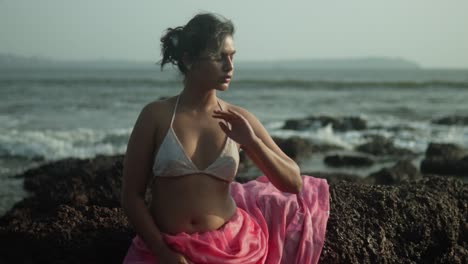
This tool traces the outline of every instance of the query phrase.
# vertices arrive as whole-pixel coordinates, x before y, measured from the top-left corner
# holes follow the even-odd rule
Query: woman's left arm
[[[220,126],[226,134],[241,145],[241,147],[252,160],[269,179],[273,185],[281,191],[292,193],[299,193],[302,188],[302,179],[300,175],[300,170],[297,164],[282,151],[276,144],[259,120],[252,114],[246,110],[236,106],[235,110],[221,111],[216,111],[213,117],[223,119],[231,124],[231,128],[228,128],[224,123],[220,122]]]

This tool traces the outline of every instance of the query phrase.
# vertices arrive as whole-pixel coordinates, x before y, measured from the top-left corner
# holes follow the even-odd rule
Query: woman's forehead
[[[216,47],[216,44],[210,45],[200,54],[210,55],[208,54],[233,54],[236,52],[234,46],[233,39],[231,36],[227,36],[223,41],[219,47]]]
[[[231,54],[235,53],[234,43],[233,40],[232,36],[227,36],[224,40],[222,44],[221,49],[220,49],[222,53],[226,53]]]

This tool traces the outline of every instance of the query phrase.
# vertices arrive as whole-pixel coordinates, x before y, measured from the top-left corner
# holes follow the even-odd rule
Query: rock
[[[357,151],[378,156],[414,156],[415,154],[410,150],[402,148],[396,147],[391,140],[385,138],[385,137],[378,135],[374,135],[371,137],[371,141],[360,145],[356,147]]]
[[[457,145],[448,143],[430,143],[427,148],[426,151],[426,158],[441,158],[451,160],[456,160],[460,159],[467,154],[466,150],[465,150],[461,147]]]
[[[312,122],[308,121],[310,120],[302,119],[289,119],[288,121],[287,119],[282,129],[293,130],[304,130],[308,129],[312,126]]]
[[[442,158],[428,158],[424,159],[421,163],[420,169],[422,173],[427,174],[449,175],[454,176],[468,176],[468,156],[465,157],[458,160],[453,160]]]
[[[428,174],[450,175],[457,176],[468,176],[468,156],[466,150],[454,144],[444,144],[430,143],[426,151],[426,158],[422,161],[420,166],[421,172]]]
[[[128,222],[126,217],[120,208],[108,208],[96,206],[73,207],[66,205],[60,205],[47,212],[35,213],[28,208],[16,209],[0,221],[0,246],[2,250],[0,257],[0,263],[24,263],[121,263],[135,234]]]
[[[338,131],[361,130],[365,130],[367,127],[367,121],[359,117],[341,117],[341,118],[326,116],[311,116],[301,119],[290,119],[286,121],[282,129],[299,130],[304,130],[309,129],[312,127],[324,127],[331,124],[334,130]]]
[[[304,172],[303,175],[307,175],[312,176],[318,178],[322,178],[327,179],[328,184],[334,184],[340,181],[351,182],[361,182],[363,178],[361,176],[353,174],[337,172]]]
[[[324,163],[329,166],[334,167],[361,167],[372,166],[375,162],[370,158],[362,156],[340,155],[332,155],[324,158]]]
[[[314,153],[321,152],[326,152],[332,150],[339,150],[343,148],[337,146],[324,144],[316,144],[306,139],[297,136],[293,136],[285,139],[277,137],[272,137],[275,142],[284,153],[297,162],[301,161],[300,160],[310,156]],[[240,151],[240,161],[236,180],[240,182],[245,182],[256,178],[262,173],[255,165],[252,160],[248,157],[245,151]]]
[[[402,124],[397,124],[399,125],[391,126],[375,125],[368,128],[370,130],[384,130],[388,132],[400,133],[405,132],[411,131],[412,132],[416,132],[417,130],[416,128],[411,126]]]
[[[338,150],[342,149],[341,147],[332,145],[322,144],[315,144],[308,140],[297,136],[293,136],[285,139],[276,137],[272,138],[281,150],[287,155],[291,158],[296,161],[309,156],[314,153],[321,152],[325,152],[333,150]]]
[[[321,257],[321,263],[467,263],[468,249],[468,226],[466,222],[468,215],[468,186],[455,178],[428,175],[420,180],[394,186],[361,184],[342,180],[333,181],[330,186],[331,213],[327,227],[325,244]],[[110,176],[118,170],[121,157],[99,157],[94,160],[66,160],[47,165],[24,173],[25,180],[31,180],[37,177],[30,197],[26,198],[0,219],[0,263],[121,263],[134,234],[121,209],[112,205],[119,205],[118,197],[109,194],[111,187],[97,188],[101,183],[108,184],[108,178],[105,182],[99,174]],[[53,183],[55,179],[64,190],[76,190],[72,195],[65,195],[54,187],[46,186]],[[77,184],[94,187],[89,190],[83,187],[79,189]],[[50,205],[42,205],[39,201],[51,201]],[[52,194],[45,193],[41,188],[52,190]],[[121,173],[110,177],[121,178]],[[70,176],[73,180],[61,180]],[[108,201],[113,196],[115,201]]]
[[[281,148],[284,153],[294,160],[297,160],[304,157],[310,156],[313,151],[311,142],[305,139],[295,136],[285,139],[278,138],[274,138],[275,143]]]
[[[98,205],[108,207],[120,207],[121,178],[123,163],[123,155],[115,156],[98,156],[93,159],[65,159],[49,164],[44,165],[38,168],[29,170],[20,176],[24,178],[24,186],[26,190],[35,194],[36,204],[46,210],[62,204],[77,205]]]
[[[287,155],[295,161],[299,161],[304,158],[308,157],[316,152],[324,152],[332,150],[337,150],[341,149],[340,147],[331,145],[321,144],[315,144],[308,140],[297,136],[293,136],[285,139],[277,137],[273,137],[273,139],[280,149]],[[239,164],[238,175],[242,176],[243,181],[247,179],[252,179],[252,173],[258,175],[259,170],[255,166],[253,162],[247,155],[245,151],[240,151],[240,162]]]
[[[376,172],[371,174],[366,178],[366,182],[376,184],[392,185],[395,184],[407,183],[408,181],[413,180],[420,179],[422,176],[416,167],[408,160],[403,160],[397,162],[393,167],[389,168],[384,168]]]
[[[448,116],[439,118],[431,121],[433,124],[446,125],[452,125],[467,126],[468,124],[468,116],[461,116],[455,115],[453,116]]]
[[[468,217],[468,186],[455,178],[446,178],[434,176],[427,176],[418,181],[405,184],[392,186],[384,185],[371,185],[352,183],[342,181],[330,186],[330,195],[331,207],[330,216],[327,226],[326,239],[319,263],[468,263],[468,226],[465,221]]]

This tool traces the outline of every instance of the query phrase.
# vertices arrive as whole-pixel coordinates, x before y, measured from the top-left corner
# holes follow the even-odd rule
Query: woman
[[[328,186],[324,180],[301,176],[298,165],[281,151],[255,116],[246,110],[217,98],[216,92],[227,90],[234,71],[233,59],[235,52],[233,41],[234,25],[228,20],[215,14],[197,14],[186,26],[169,29],[161,39],[163,56],[161,67],[168,63],[175,63],[184,77],[184,87],[180,94],[171,98],[150,103],[143,108],[137,120],[129,140],[124,163],[122,201],[122,206],[137,234],[123,263],[310,263],[317,262],[322,247],[328,212]],[[245,184],[233,182],[239,164],[239,149],[243,150],[266,175]],[[145,202],[146,188],[150,188],[152,196],[148,207]]]

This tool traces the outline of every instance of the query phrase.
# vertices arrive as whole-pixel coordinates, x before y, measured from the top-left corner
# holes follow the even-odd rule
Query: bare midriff
[[[156,177],[151,189],[152,193],[152,200],[150,204],[150,211],[155,223],[161,232],[169,234],[204,232],[218,229],[226,223],[234,214],[236,209],[236,205],[229,192],[229,182],[227,182],[205,174],[193,174],[184,176],[172,177]]]

